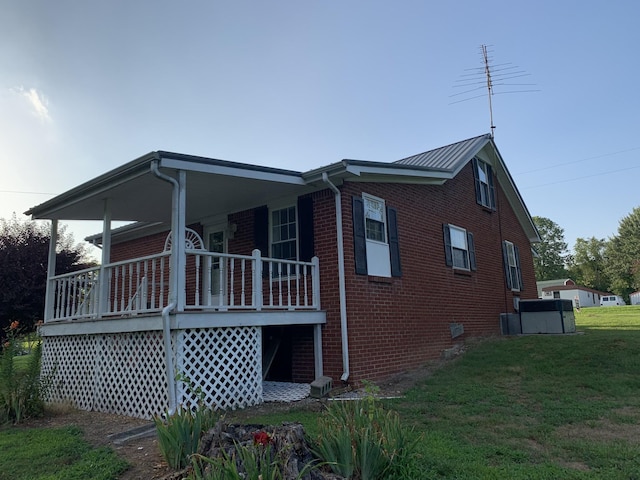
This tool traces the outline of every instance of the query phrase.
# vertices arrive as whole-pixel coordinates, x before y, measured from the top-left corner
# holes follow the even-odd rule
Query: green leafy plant
[[[204,404],[204,394],[199,387],[195,388],[187,377],[178,374],[175,379],[185,382],[188,386],[198,397],[198,407],[192,410],[179,406],[173,414],[168,412],[163,416],[154,416],[154,421],[158,438],[158,442],[161,453],[169,465],[175,469],[185,468],[189,463],[189,456],[197,452],[201,435],[215,425],[221,415]]]
[[[218,479],[241,480],[282,480],[281,462],[276,456],[271,443],[261,444],[254,441],[254,445],[244,445],[234,442],[234,451],[230,456],[222,449],[222,457],[213,459],[197,454],[192,457],[193,475],[193,480],[211,480]]]
[[[16,364],[15,357],[22,352],[22,344],[19,333],[19,322],[13,321],[5,331],[7,337],[0,353],[0,423],[12,422],[18,423],[28,417],[42,414],[44,407],[44,398],[48,384],[47,379],[40,379],[40,372],[42,348],[40,342],[35,343],[26,362],[22,362],[20,369]]]
[[[314,443],[313,452],[331,467],[333,472],[346,478],[356,478],[364,480],[387,478],[407,458],[416,443],[409,440],[410,435],[401,426],[398,414],[392,411],[385,411],[381,403],[374,397],[375,387],[367,383],[365,398],[352,401],[334,401],[319,420],[320,433]]]
[[[273,438],[265,430],[254,433],[252,444],[242,444],[235,441],[231,455],[222,449],[220,458],[211,458],[196,454],[191,457],[192,467],[192,473],[190,479],[195,480],[280,480],[285,478],[285,473],[287,450],[276,451]],[[296,478],[299,480],[321,465],[315,462],[307,465],[298,474]]]

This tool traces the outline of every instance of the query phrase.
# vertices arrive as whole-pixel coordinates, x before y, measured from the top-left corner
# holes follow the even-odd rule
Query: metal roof
[[[416,166],[418,167],[444,169],[457,172],[473,158],[473,157],[491,138],[490,134],[483,135],[458,142],[432,150],[408,157],[394,162],[395,164]]]

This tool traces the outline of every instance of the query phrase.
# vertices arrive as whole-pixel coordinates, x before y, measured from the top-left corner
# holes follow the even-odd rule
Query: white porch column
[[[50,239],[48,255],[47,278],[45,303],[44,316],[43,320],[46,322],[52,320],[54,316],[55,282],[50,279],[55,276],[56,264],[56,250],[58,234],[58,220],[52,218]]]
[[[102,245],[102,252],[99,279],[98,316],[99,319],[108,310],[109,281],[107,277],[107,271],[106,267],[110,262],[111,236],[111,207],[109,199],[105,199],[104,203],[103,220]]]
[[[180,312],[184,311],[186,302],[186,240],[186,172],[183,170],[178,170],[178,184],[177,207],[174,212],[177,216],[177,220],[175,224],[178,230],[173,232],[173,250],[172,254],[176,256],[175,266],[176,264],[177,302],[177,310]]]
[[[323,365],[322,342],[322,324],[314,324],[314,351],[315,373],[315,378],[323,377]]]

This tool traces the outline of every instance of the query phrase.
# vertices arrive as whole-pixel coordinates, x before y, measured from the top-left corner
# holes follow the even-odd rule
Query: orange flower
[[[10,325],[10,330],[16,330],[19,326],[19,322],[17,321],[13,321]]]

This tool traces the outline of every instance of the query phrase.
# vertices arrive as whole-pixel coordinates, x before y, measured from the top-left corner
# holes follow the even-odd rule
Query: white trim
[[[282,173],[268,172],[253,169],[249,166],[243,165],[244,169],[216,164],[211,164],[197,163],[192,161],[172,159],[162,157],[160,167],[170,169],[174,169],[211,174],[236,177],[280,183],[306,186],[306,182],[299,175]]]
[[[217,232],[223,232],[223,253],[228,253],[229,227],[228,222],[226,221],[215,224],[209,224],[203,228],[204,246],[207,251],[211,251],[210,240],[210,234]],[[217,297],[220,295],[219,291],[214,293],[211,287],[211,277],[206,268],[203,268],[202,275],[203,294],[208,294],[209,290],[211,289],[211,297],[204,303],[218,305],[220,299]],[[226,280],[226,274],[223,273],[223,277],[225,281],[222,287],[224,299],[227,299],[228,287]],[[219,268],[225,268],[224,259],[220,258]],[[213,267],[211,264],[211,276],[213,273]],[[214,302],[214,297],[218,298],[218,302]],[[223,304],[226,305],[226,303],[223,299]],[[204,264],[208,265],[209,261]]]
[[[384,199],[364,192],[363,191],[362,196],[364,210],[363,215],[367,261],[367,269],[369,275],[383,277],[391,277],[391,264],[390,249],[388,241],[388,222],[386,208],[386,203]],[[382,204],[380,213],[382,218],[382,232],[384,237],[383,241],[368,238],[367,231],[367,212],[372,210],[367,208],[368,201]],[[375,221],[380,222],[380,219],[370,218]]]
[[[451,246],[451,252],[452,268],[464,271],[471,271],[471,264],[469,252],[468,237],[467,238],[468,231],[461,227],[449,223],[449,239]],[[456,265],[455,262],[454,250],[462,250],[466,253],[467,267],[461,267]],[[455,230],[462,232],[464,237],[465,248],[461,249],[458,247],[454,247],[453,240],[452,231]]]
[[[506,272],[510,277],[510,282],[512,286],[511,291],[516,292],[520,292],[521,290],[520,279],[518,273],[518,262],[516,256],[514,243],[506,240],[504,240],[507,252],[507,264],[508,272]],[[516,271],[516,275],[514,279],[511,270],[512,266]],[[513,257],[514,265],[511,264],[512,256]],[[517,287],[513,286],[517,283]]]
[[[300,237],[299,230],[299,215],[297,202],[284,204],[280,207],[268,205],[268,230],[269,257],[274,258],[278,258],[273,255],[273,231],[272,214],[273,212],[291,208],[295,208],[295,214],[296,236],[295,240],[296,248],[295,261],[299,260]],[[284,243],[283,240],[277,243]],[[273,204],[278,206],[278,203]]]

